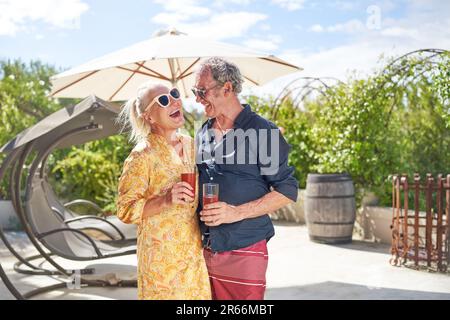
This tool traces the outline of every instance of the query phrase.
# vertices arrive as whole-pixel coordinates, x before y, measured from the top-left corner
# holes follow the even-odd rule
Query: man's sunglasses
[[[170,97],[171,97],[175,100],[179,100],[180,98],[180,93],[178,89],[176,88],[174,88],[170,90],[169,94],[164,94],[156,96],[149,105],[150,106],[152,106],[156,101],[160,107],[165,108],[169,106],[170,102]]]
[[[207,89],[201,89],[194,87],[191,90],[193,93],[195,97],[200,97],[201,99],[205,99],[208,91],[213,89],[219,86],[221,86],[221,84],[217,84]]]

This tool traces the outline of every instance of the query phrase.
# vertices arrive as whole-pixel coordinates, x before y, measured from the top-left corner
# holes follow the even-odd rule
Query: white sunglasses
[[[170,97],[171,97],[175,100],[179,100],[180,98],[180,93],[178,89],[176,88],[174,88],[170,90],[168,94],[162,94],[157,96],[153,99],[149,105],[150,106],[157,102],[160,107],[165,108],[169,106],[170,102]]]
[[[165,108],[169,106],[170,102],[170,97],[175,100],[179,100],[180,98],[180,93],[178,89],[174,88],[170,90],[168,94],[162,94],[155,97],[147,106],[144,111],[145,112],[140,112],[139,108],[137,106],[139,103],[136,104],[138,116],[142,116],[142,114],[146,112],[155,102],[162,108]]]

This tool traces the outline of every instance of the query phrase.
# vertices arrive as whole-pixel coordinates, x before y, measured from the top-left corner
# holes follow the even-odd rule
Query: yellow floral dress
[[[174,148],[168,144],[164,137],[154,134],[149,134],[147,141],[141,143],[136,146],[125,161],[118,189],[117,215],[123,222],[138,224],[137,256],[138,260],[138,298],[156,300],[186,300],[197,299],[206,300],[211,299],[211,293],[208,275],[202,251],[201,238],[196,211],[198,196],[198,189],[196,195],[195,204],[175,205],[155,215],[143,220],[142,213],[146,201],[152,197],[164,195],[175,183],[180,181],[181,173],[193,169],[188,167],[195,164],[192,138],[182,135],[178,136],[183,146],[183,159],[180,158]]]

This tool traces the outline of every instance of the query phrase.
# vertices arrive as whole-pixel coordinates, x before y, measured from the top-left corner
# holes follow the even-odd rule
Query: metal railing
[[[422,267],[441,272],[447,272],[450,265],[450,222],[449,218],[450,210],[450,174],[445,178],[441,174],[435,179],[430,173],[422,183],[420,176],[416,174],[412,182],[408,181],[408,175],[394,175],[393,180],[392,197],[393,203],[392,234],[391,265],[405,264],[418,268]]]

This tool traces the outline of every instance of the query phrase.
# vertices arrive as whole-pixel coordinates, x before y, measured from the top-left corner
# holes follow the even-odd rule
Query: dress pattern
[[[142,300],[206,300],[211,299],[211,293],[209,280],[201,244],[201,236],[196,211],[198,196],[197,190],[194,204],[174,205],[153,216],[143,219],[142,212],[146,201],[154,197],[164,195],[173,184],[180,181],[181,174],[195,167],[193,141],[189,136],[177,135],[183,146],[183,155],[182,160],[173,147],[167,143],[164,137],[154,134],[150,134],[147,139],[136,146],[125,161],[118,188],[117,215],[124,223],[133,223],[138,225],[137,249],[138,265],[138,298]]]

